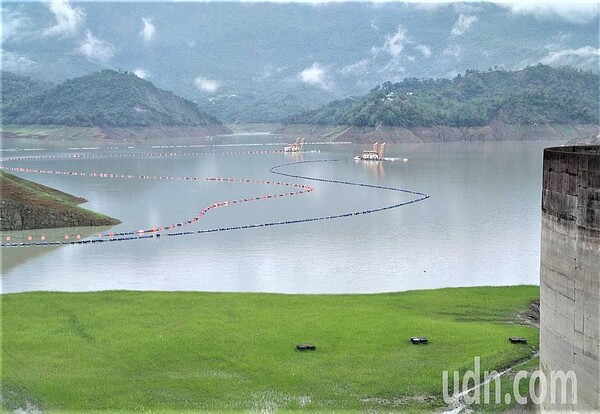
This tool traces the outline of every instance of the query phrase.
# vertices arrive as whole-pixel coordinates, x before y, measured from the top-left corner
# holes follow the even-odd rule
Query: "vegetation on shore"
[[[25,230],[46,228],[117,225],[121,221],[96,212],[79,207],[78,205],[87,201],[83,198],[74,196],[52,188],[35,183],[0,170],[0,230]]]
[[[274,133],[289,136],[304,136],[311,140],[320,140],[328,142],[344,142],[367,143],[381,142],[414,143],[447,142],[500,141],[563,141],[588,138],[592,135],[597,135],[600,130],[599,125],[587,124],[555,124],[533,125],[512,125],[497,121],[485,126],[465,127],[436,126],[407,128],[390,126],[362,127],[338,125],[320,125],[292,124],[282,126],[274,131]]]
[[[4,111],[7,106],[17,104],[28,98],[45,92],[52,88],[54,84],[50,82],[44,81],[15,73],[4,71],[0,71],[0,76],[2,88],[2,110]]]
[[[277,123],[239,123],[237,124],[233,123],[224,125],[234,133],[271,133],[280,127],[281,125]]]
[[[22,138],[43,139],[67,141],[84,141],[105,139],[100,128],[96,127],[82,127],[68,126],[46,125],[3,125],[0,127],[1,139]]]
[[[119,72],[112,70],[103,71],[68,80],[50,88],[41,87],[35,92],[34,81],[17,83],[13,81],[14,86],[10,95],[3,95],[3,122],[9,124],[23,124],[62,125],[86,127],[96,126],[103,127],[193,126],[220,125],[219,121],[214,117],[202,112],[194,102],[178,97],[171,92],[156,88],[153,84],[129,72]],[[8,74],[8,79],[12,79],[16,76]],[[7,77],[6,71],[1,76]]]
[[[1,139],[24,138],[42,139],[53,141],[75,141],[86,142],[91,141],[118,142],[146,141],[155,139],[164,140],[166,136],[180,141],[191,140],[196,141],[204,139],[209,136],[232,133],[228,128],[220,124],[201,126],[164,126],[142,127],[90,127],[43,125],[2,125],[0,129]]]
[[[321,108],[291,116],[284,121],[288,124],[343,125],[359,127],[389,126],[406,128],[439,126],[462,127],[485,126],[494,120],[514,125],[561,124],[596,124],[600,121],[597,109],[600,105],[598,90],[600,81],[597,74],[567,67],[555,68],[540,64],[517,71],[494,69],[487,71],[470,70],[452,79],[424,79],[408,78],[396,83],[385,82],[363,97],[352,97],[335,101]]]
[[[481,356],[481,371],[507,367],[530,357],[538,346],[538,329],[517,323],[516,315],[539,297],[539,288],[534,286],[464,288],[367,295],[294,295],[231,293],[110,291],[86,293],[34,292],[2,295],[2,404],[5,410],[28,406],[48,412],[135,412],[232,411],[285,412],[302,410],[328,412],[359,411],[429,412],[445,405],[442,398],[442,371],[473,370],[474,356]],[[298,352],[294,345],[306,342],[317,345],[317,351]],[[408,339],[413,335],[428,337],[429,345],[412,345]],[[508,336],[527,337],[529,345],[510,345]],[[505,406],[489,406],[493,410],[502,410]]]

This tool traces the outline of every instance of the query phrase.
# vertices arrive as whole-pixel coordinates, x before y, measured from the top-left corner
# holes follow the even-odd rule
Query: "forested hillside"
[[[53,85],[52,83],[5,71],[0,71],[1,90],[2,102],[2,108],[15,105],[17,103],[29,97],[43,93],[50,89]]]
[[[2,33],[3,69],[56,83],[108,68],[130,70],[159,87],[198,103],[200,109],[226,122],[278,122],[295,113],[315,109],[336,99],[369,93],[370,89],[387,81],[398,82],[406,78],[452,78],[468,69],[485,70],[496,65],[510,71],[539,63],[561,66],[566,65],[599,72],[598,5],[569,2],[551,7],[524,6],[515,2],[498,3],[482,2],[427,3],[379,2],[302,2],[161,1],[119,2],[115,1],[59,2],[63,7],[56,8],[53,1],[5,1],[2,7],[4,29]]]
[[[48,89],[38,88],[39,93],[24,94],[20,99],[11,95],[4,107],[3,122],[7,124],[42,124],[77,126],[123,127],[176,126],[198,126],[220,124],[214,117],[202,112],[195,103],[181,98],[168,91],[158,89],[151,83],[138,77],[134,73],[108,70],[103,71],[69,80]]]
[[[510,124],[598,124],[599,90],[599,78],[597,74],[568,67],[556,68],[540,64],[517,71],[491,69],[487,71],[470,70],[452,79],[422,79],[410,78],[397,83],[385,82],[363,97],[355,97],[334,101],[319,109],[298,114],[285,119],[287,124],[344,125],[373,127],[379,125],[405,127],[444,125],[458,127],[487,125],[494,119]]]

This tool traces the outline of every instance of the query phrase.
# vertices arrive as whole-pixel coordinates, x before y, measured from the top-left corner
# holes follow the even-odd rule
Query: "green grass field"
[[[142,292],[116,291],[85,293],[27,293],[2,295],[2,403],[5,411],[28,406],[51,412],[208,412],[288,412],[300,410],[321,411],[429,412],[445,405],[442,399],[442,370],[463,372],[473,367],[474,356],[481,356],[482,370],[501,369],[528,358],[538,346],[538,329],[515,323],[516,315],[540,295],[538,286],[512,287],[447,289],[371,295],[297,295],[173,292]],[[430,345],[411,345],[409,336],[428,336]],[[317,351],[296,352],[296,343],[314,343]],[[525,336],[529,345],[510,345],[508,336]]]

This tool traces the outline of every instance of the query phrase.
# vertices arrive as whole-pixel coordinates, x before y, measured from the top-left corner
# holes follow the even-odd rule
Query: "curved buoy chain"
[[[282,164],[275,166],[270,169],[272,173],[288,177],[313,181],[340,184],[345,185],[362,187],[399,192],[418,196],[418,197],[408,201],[382,207],[354,212],[329,216],[322,218],[308,219],[312,221],[324,219],[333,219],[358,215],[365,214],[369,214],[392,209],[419,202],[431,197],[428,194],[416,191],[394,187],[369,184],[338,180],[328,179],[284,173],[276,170],[288,166],[302,164],[333,162],[349,161],[351,160],[340,160],[332,159],[330,160],[314,160],[304,161]]]
[[[269,171],[275,174],[293,178],[315,181],[363,187],[381,189],[406,193],[420,196],[420,198],[408,202],[377,209],[373,211],[380,211],[398,207],[416,202],[421,201],[430,197],[428,194],[411,190],[388,186],[383,186],[361,183],[352,182],[339,180],[325,179],[315,177],[303,176],[280,172],[275,170],[288,166],[302,164],[318,163],[333,162],[354,161],[353,159],[332,159],[328,160],[312,160],[295,162],[282,164],[272,167]]]
[[[183,227],[195,223],[211,210],[231,205],[264,200],[297,195],[312,192],[313,188],[307,185],[295,183],[288,183],[266,180],[244,179],[216,177],[207,177],[203,178],[187,176],[174,176],[140,175],[90,172],[85,172],[50,170],[43,170],[19,167],[8,167],[0,165],[0,170],[30,173],[58,175],[65,175],[96,178],[131,179],[148,180],[185,181],[197,181],[229,183],[256,184],[289,187],[299,190],[282,193],[276,193],[224,201],[211,204],[205,207],[195,217],[173,224],[153,227],[148,229],[118,232],[100,233],[95,236],[99,238],[111,238],[107,241],[119,241],[139,239],[145,237],[122,237],[135,235],[139,236],[150,233],[154,233],[159,236],[161,232]],[[19,246],[24,247],[32,245],[80,244],[99,241],[96,239],[80,240],[82,235],[62,235],[64,241],[47,242],[45,236],[41,236],[40,242],[33,242],[33,236],[28,237],[29,243],[5,243],[0,246],[13,247]],[[3,236],[2,242],[11,241],[12,236]],[[150,234],[148,238],[154,236]]]
[[[41,236],[40,241],[32,241],[32,236],[28,237],[28,242],[12,243],[4,243],[11,240],[10,236],[3,237],[0,247],[19,247],[98,243],[147,239],[160,237],[162,232],[195,223],[209,211],[216,208],[247,202],[294,195],[312,192],[313,188],[309,186],[295,183],[284,183],[265,180],[238,179],[232,178],[211,178],[135,175],[45,170],[17,167],[7,167],[0,164],[0,169],[19,172],[82,176],[98,178],[145,179],[167,180],[206,181],[237,183],[266,184],[299,188],[300,190],[292,192],[266,195],[226,201],[212,204],[204,208],[199,214],[192,218],[176,224],[155,227],[145,230],[98,234],[96,238],[81,240],[81,235],[75,235],[76,240],[71,240],[69,235],[64,236],[65,240],[55,241],[45,241],[45,236]],[[167,236],[178,236],[196,234],[203,234],[223,231],[242,230],[263,227],[303,223],[344,218],[365,214],[369,214],[397,208],[422,201],[430,197],[425,193],[394,187],[369,184],[299,175],[282,172],[277,170],[287,167],[301,164],[349,161],[345,160],[327,159],[329,160],[315,160],[286,163],[274,166],[269,171],[274,174],[298,179],[392,191],[415,195],[419,197],[407,201],[372,209],[315,217],[237,226],[168,233],[163,234]],[[11,161],[16,158],[21,159],[60,158],[57,156],[33,156],[29,157],[9,157],[3,161]],[[165,153],[161,156],[187,155],[192,153],[175,154],[171,153]],[[67,154],[66,158],[78,158],[80,157]],[[257,151],[251,153],[266,153],[270,151]]]

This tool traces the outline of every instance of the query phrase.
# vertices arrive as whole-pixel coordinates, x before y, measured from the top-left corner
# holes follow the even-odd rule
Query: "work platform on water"
[[[361,155],[354,157],[355,160],[376,161],[384,161],[384,155],[385,143],[379,144],[377,141],[373,146],[372,150],[364,150]]]
[[[304,138],[297,137],[296,141],[295,142],[284,147],[284,152],[300,152],[303,150],[304,142]]]

